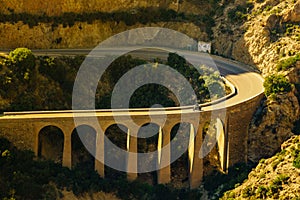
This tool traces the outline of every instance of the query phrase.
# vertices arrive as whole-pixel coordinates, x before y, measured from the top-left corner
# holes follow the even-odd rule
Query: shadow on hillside
[[[249,174],[256,165],[253,163],[243,164],[245,163],[239,163],[228,169],[228,174],[224,174],[219,172],[220,171],[214,171],[209,175],[204,177],[204,187],[209,193],[210,198],[214,198],[214,199],[222,197],[226,191],[233,189],[238,185],[242,183],[247,178]]]

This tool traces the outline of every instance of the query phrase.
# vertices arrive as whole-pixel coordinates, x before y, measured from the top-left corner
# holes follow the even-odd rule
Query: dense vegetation
[[[167,61],[159,61],[163,64],[165,64],[171,67],[184,76],[185,79],[189,81],[194,90],[198,100],[202,103],[211,100],[209,99],[219,98],[225,95],[225,89],[224,84],[220,78],[220,74],[202,65],[198,70],[192,66],[183,58],[174,53],[169,53]],[[135,59],[130,56],[125,56],[114,61],[103,76],[103,78],[99,85],[99,88],[97,96],[105,96],[106,98],[100,99],[100,102],[96,101],[97,106],[103,108],[110,108],[110,97],[113,88],[121,77],[132,68],[147,63],[139,59]],[[130,102],[130,107],[150,107],[155,104],[160,104],[165,107],[175,106],[179,106],[179,101],[175,98],[169,98],[175,95],[167,88],[163,86],[155,84],[147,84],[137,89],[132,96]],[[155,69],[155,65],[151,68],[153,69],[145,68],[145,78],[150,71]],[[108,89],[105,83],[103,87],[102,86],[104,80],[108,80],[111,87]],[[181,106],[186,105],[191,105],[191,101],[182,103]],[[172,82],[176,83],[176,80],[169,80]],[[212,89],[211,95],[208,88]],[[122,64],[126,62],[126,65]],[[184,91],[182,91],[182,92],[184,96]],[[132,80],[127,80],[131,82]]]
[[[92,23],[97,20],[104,22],[112,21],[117,22],[124,22],[127,26],[131,26],[138,23],[147,24],[147,23],[168,22],[191,22],[202,28],[207,32],[211,34],[211,27],[214,26],[214,21],[212,17],[216,11],[221,9],[217,2],[219,1],[212,1],[211,3],[214,8],[210,13],[206,15],[202,15],[188,14],[180,12],[179,13],[171,9],[143,8],[138,8],[131,12],[127,11],[107,12],[81,13],[74,13],[72,12],[64,13],[60,16],[49,16],[45,14],[38,15],[26,13],[16,13],[12,10],[10,10],[10,14],[0,14],[0,23],[16,23],[21,21],[25,24],[28,24],[31,28],[38,25],[40,23],[51,23],[54,30],[58,25],[63,25],[63,27],[72,26],[77,22],[83,22]]]
[[[70,67],[73,63],[78,61],[76,59],[69,58],[53,59],[46,57],[36,58],[29,49],[22,49],[17,49],[11,52],[8,57],[0,60],[1,71],[0,72],[0,110],[4,111],[13,110],[17,111],[20,110],[46,110],[50,109],[57,110],[70,108],[72,88],[73,82],[77,72],[76,68]],[[43,70],[47,65],[49,68],[47,76],[43,73]],[[82,59],[80,61],[74,66],[80,66]],[[52,74],[54,78],[49,78]],[[57,71],[53,71],[54,67]]]
[[[255,165],[252,163],[246,164],[242,164],[240,163],[233,166],[228,169],[228,174],[224,174],[217,171],[212,172],[209,176],[205,177],[204,178],[204,187],[209,193],[210,197],[214,199],[218,199],[223,196],[226,191],[233,189],[238,186],[245,180],[246,180],[249,174]]]
[[[229,10],[228,14],[228,18],[233,22],[240,23],[247,19],[248,14],[249,10],[249,8],[251,8],[254,6],[251,4],[247,4],[246,6],[238,5],[237,7],[230,10]]]
[[[15,199],[26,199],[30,200],[35,199],[46,199],[53,200],[62,197],[62,190],[66,189],[73,191],[76,195],[80,195],[86,192],[93,192],[102,191],[116,194],[121,199],[175,199],[199,199],[202,195],[196,190],[192,190],[182,189],[178,190],[168,186],[161,185],[151,186],[147,184],[138,182],[129,182],[124,179],[102,179],[96,172],[87,170],[87,166],[78,166],[72,170],[63,167],[50,161],[43,161],[35,158],[32,152],[26,151],[21,151],[17,149],[5,139],[0,139],[0,178],[0,199],[12,200]]]
[[[35,58],[31,51],[25,48],[20,48],[11,52],[7,58],[0,59],[0,110],[5,111],[44,110],[52,110],[71,109],[72,95],[74,81],[78,70],[85,57],[84,56],[68,57],[52,57],[44,56]],[[186,60],[176,54],[170,53],[167,61],[161,61],[161,63],[166,64],[173,68],[183,75],[190,83],[194,90],[200,102],[205,102],[209,99],[217,98],[224,95],[224,85],[218,73],[208,68],[203,66],[199,68],[200,74],[196,69],[186,62]],[[105,72],[101,79],[95,96],[96,108],[111,108],[110,100],[113,89],[115,85],[122,76],[131,69],[137,66],[148,63],[147,61],[127,56],[122,56],[114,61]],[[178,106],[177,98],[170,98],[172,92],[162,86],[154,84],[148,84],[136,90],[130,101],[130,107],[149,107],[155,104],[160,104],[164,106]],[[208,88],[212,88],[216,94],[210,94]]]
[[[55,199],[63,196],[62,191],[65,190],[73,191],[75,195],[83,195],[81,194],[101,191],[115,194],[122,199],[143,199],[152,200],[162,199],[166,200],[181,199],[200,199],[202,195],[200,190],[190,190],[186,188],[176,189],[169,185],[156,185],[152,186],[138,181],[133,182],[129,182],[125,179],[121,178],[111,178],[102,179],[95,171],[91,171],[86,165],[79,165],[72,170],[63,167],[51,161],[42,160],[35,158],[33,153],[29,151],[21,151],[17,149],[10,143],[6,139],[0,138],[0,193],[0,199],[12,200],[15,199]],[[225,175],[218,172],[213,173],[209,176],[205,177],[204,187],[212,194],[216,196],[221,196],[227,190],[233,188],[246,179],[248,174],[251,170],[251,166],[243,165],[237,165],[229,169],[229,174]]]

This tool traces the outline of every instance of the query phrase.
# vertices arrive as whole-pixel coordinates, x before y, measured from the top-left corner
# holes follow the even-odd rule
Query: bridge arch
[[[116,146],[116,148],[119,148],[125,151],[127,151],[127,145],[128,129],[125,125],[121,124],[113,124],[111,125],[105,129],[105,134],[108,140]],[[122,155],[118,154],[119,150],[118,152],[115,148],[108,148],[108,143],[109,141],[105,140],[104,143],[104,161],[106,162],[108,159],[117,164],[121,166],[118,168],[124,168],[125,170],[127,163],[127,157]],[[117,178],[126,178],[127,173],[116,170],[110,167],[105,165],[104,169],[104,173],[106,178],[116,179]]]
[[[71,159],[72,167],[82,167],[86,169],[94,170],[95,162],[94,156],[96,152],[96,139],[97,133],[95,129],[92,126],[88,125],[83,125],[83,124],[78,126],[72,131],[71,136]]]
[[[161,128],[158,124],[154,123],[145,123],[140,127],[138,131],[137,148],[137,153],[146,153],[155,152],[153,156],[153,157],[146,159],[148,160],[143,160],[143,157],[139,154],[137,158],[138,160],[138,167],[137,165],[138,171],[143,171],[148,168],[146,167],[153,166],[158,166],[158,151],[159,135],[161,131]],[[147,182],[150,184],[156,184],[157,182],[157,170],[152,172],[138,173],[138,180],[142,181],[143,182]]]
[[[185,187],[189,187],[189,171],[190,165],[189,160],[188,149],[190,138],[191,124],[186,122],[181,122],[183,123],[178,123],[172,127],[171,132],[171,153],[170,151],[171,161],[175,160],[171,165],[171,175],[170,173],[171,179],[171,183],[176,187],[180,188]],[[186,149],[184,153],[180,156],[178,155],[178,151],[182,150],[184,148]]]
[[[51,160],[58,163],[62,164],[63,155],[64,143],[64,139],[65,139],[63,131],[59,127],[51,125],[49,125],[42,128],[41,129],[38,133],[38,154],[37,152],[38,157]]]
[[[226,127],[228,119],[225,119],[224,123],[220,118],[217,118],[216,121],[216,132],[217,146],[221,170],[225,173],[227,173],[227,159],[228,137]]]
[[[203,140],[202,149],[205,155],[207,156],[204,156],[203,161],[204,175],[208,175],[212,172],[215,171],[219,171],[220,167],[219,157],[217,139],[217,122],[215,118],[213,121],[204,123],[203,130],[202,138]]]

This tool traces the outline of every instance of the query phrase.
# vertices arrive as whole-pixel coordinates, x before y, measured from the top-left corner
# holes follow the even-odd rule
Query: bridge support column
[[[199,130],[195,130],[193,125],[191,125],[191,133],[193,134],[197,131],[197,134],[192,142],[190,147],[189,148],[189,157],[191,156],[190,160],[193,158],[192,161],[188,162],[190,163],[190,172],[189,176],[190,186],[191,189],[194,189],[200,186],[202,181],[203,175],[203,159],[201,158],[199,158],[199,153],[201,149],[202,144],[203,124],[199,124],[198,129]]]
[[[95,169],[99,175],[103,178],[105,177],[105,173],[104,169],[105,169],[104,163],[100,162],[105,160],[104,155],[105,151],[104,140],[104,134],[106,133],[98,132],[97,131],[96,142],[96,147],[95,164]],[[101,129],[100,131],[102,131]]]
[[[127,160],[127,170],[130,171],[135,171],[137,172],[137,151],[137,139],[138,130],[132,130],[128,129],[127,138],[127,149],[128,153]],[[130,181],[134,181],[138,176],[138,173],[129,173],[128,171],[127,175],[127,179]],[[130,132],[131,130],[131,134]],[[134,131],[136,132],[133,132]]]
[[[171,180],[171,151],[170,140],[171,128],[166,128],[164,127],[162,131],[160,127],[159,138],[162,140],[161,145],[162,146],[157,149],[161,148],[160,155],[161,153],[160,161],[158,164],[162,166],[166,166],[166,167],[159,169],[157,173],[158,183],[159,184],[165,184],[170,182]]]
[[[72,143],[71,138],[72,134],[72,130],[71,129],[67,131],[65,129],[64,132],[64,143],[63,154],[63,158],[62,165],[65,167],[67,167],[71,169],[72,165],[72,158],[71,160],[72,154]]]
[[[227,125],[227,119],[226,117],[224,124],[218,117],[216,123],[217,135],[217,140],[218,150],[220,161],[221,168],[224,173],[227,173],[227,140],[228,142],[227,133],[226,127]]]
[[[191,184],[193,168],[193,165],[195,153],[195,132],[194,127],[191,123],[190,126],[189,140],[188,149],[188,167],[190,186]]]
[[[34,138],[35,136],[34,144],[34,148],[33,148],[35,156],[37,157],[39,152],[38,153],[39,149],[39,134],[40,128],[38,127],[34,127]]]

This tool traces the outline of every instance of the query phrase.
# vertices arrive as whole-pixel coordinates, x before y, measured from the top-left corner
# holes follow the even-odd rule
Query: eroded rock
[[[256,114],[250,125],[249,131],[248,146],[248,159],[253,162],[258,162],[262,158],[269,157],[275,154],[279,150],[282,143],[287,139],[293,135],[292,130],[294,121],[296,121],[299,117],[299,104],[297,99],[293,92],[285,94],[277,95],[276,99],[269,99],[263,102],[261,108]]]

